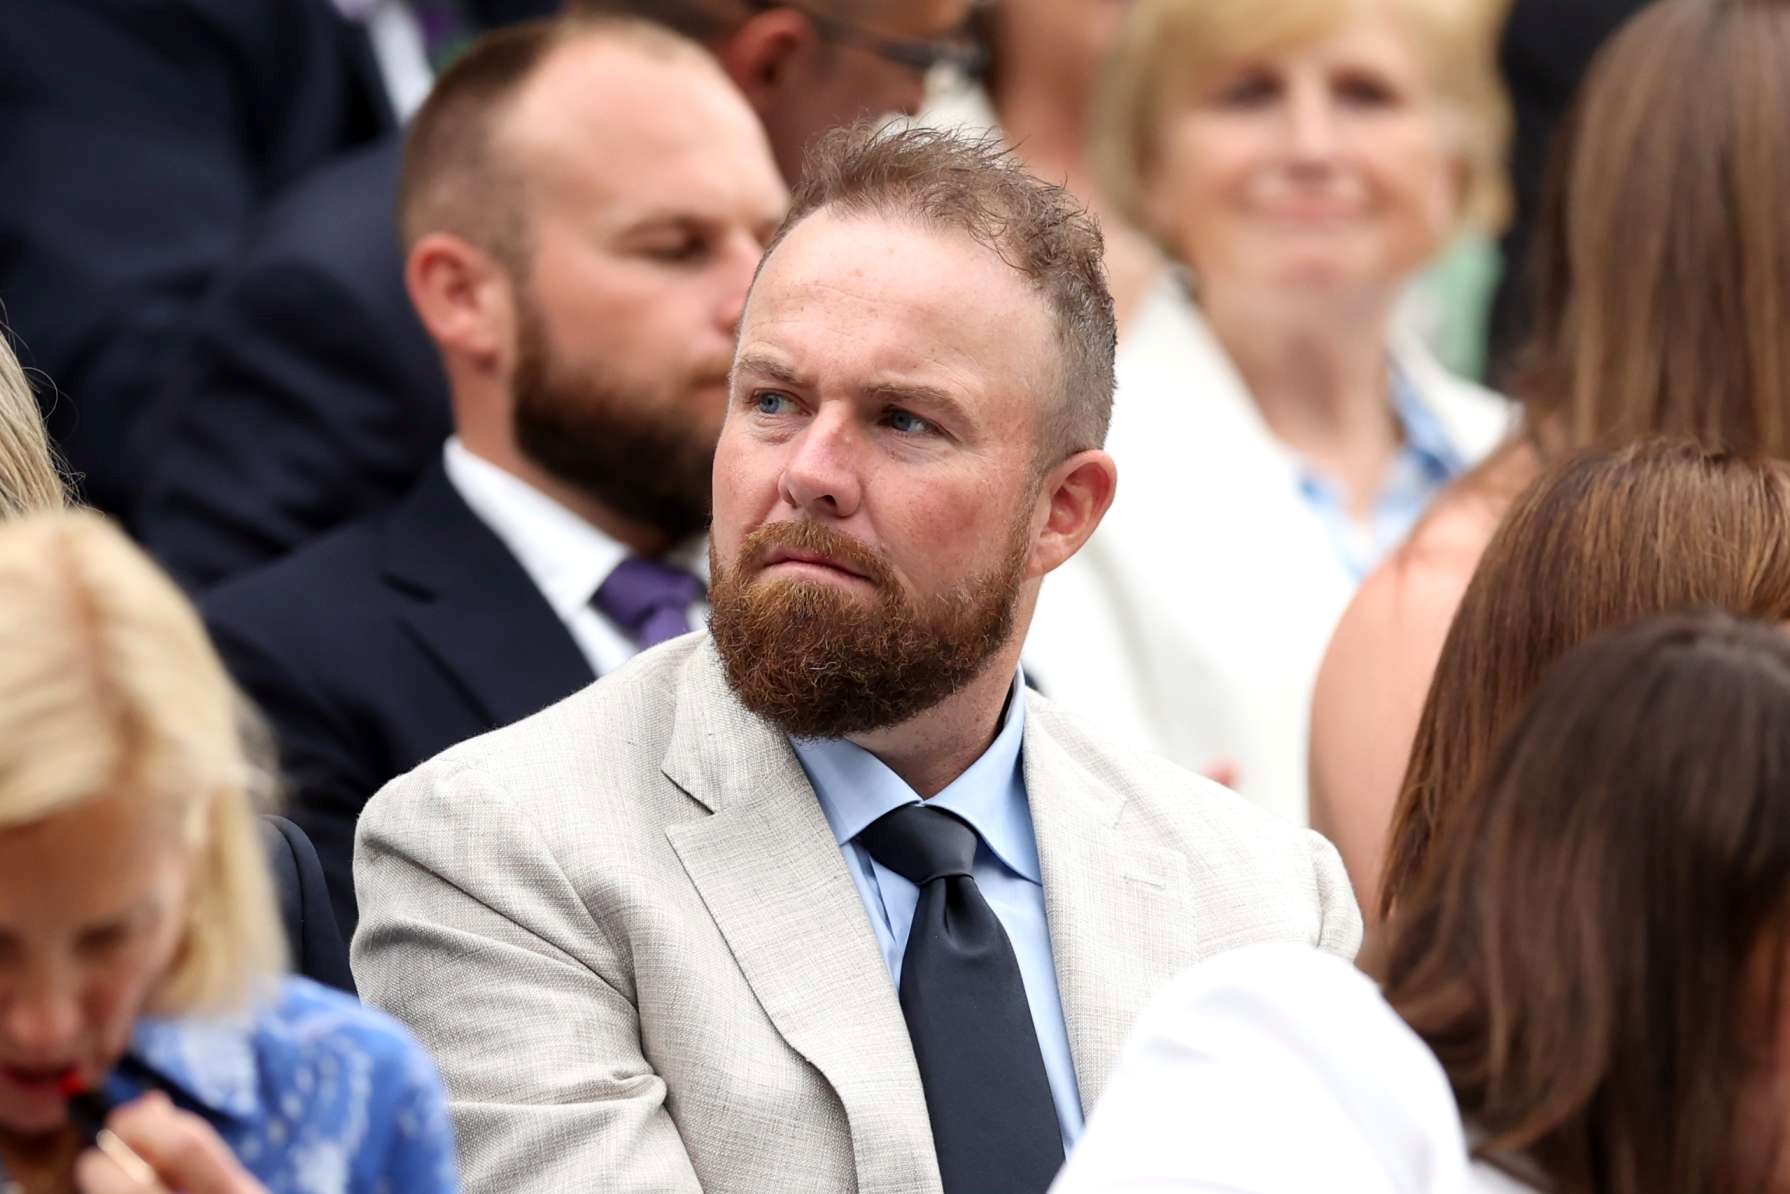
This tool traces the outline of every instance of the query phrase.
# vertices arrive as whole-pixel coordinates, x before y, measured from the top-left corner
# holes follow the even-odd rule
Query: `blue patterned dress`
[[[249,1015],[234,1020],[140,1020],[126,1055],[106,1085],[106,1095],[122,1103],[156,1087],[212,1124],[245,1167],[274,1194],[453,1194],[458,1186],[451,1129],[439,1080],[427,1055],[394,1020],[343,995],[300,978],[282,979],[272,998]]]

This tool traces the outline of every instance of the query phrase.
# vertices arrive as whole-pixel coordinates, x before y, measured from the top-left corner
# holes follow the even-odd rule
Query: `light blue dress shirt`
[[[1016,678],[996,739],[960,777],[925,803],[948,810],[972,825],[981,837],[973,865],[975,883],[1004,926],[1018,962],[1067,1152],[1082,1131],[1084,1118],[1069,1045],[1046,920],[1040,865],[1021,766],[1025,714],[1022,681]],[[854,838],[882,815],[904,805],[922,803],[918,794],[872,754],[844,740],[795,740],[791,743],[816,792],[868,914],[893,981],[897,986],[919,891],[914,884],[875,862]]]
[[[1466,462],[1435,415],[1403,374],[1395,372],[1389,400],[1401,431],[1401,445],[1388,470],[1365,525],[1355,520],[1340,488],[1310,468],[1301,468],[1300,489],[1302,497],[1321,519],[1345,567],[1358,583],[1393,549],[1401,544],[1437,494],[1465,468]]]

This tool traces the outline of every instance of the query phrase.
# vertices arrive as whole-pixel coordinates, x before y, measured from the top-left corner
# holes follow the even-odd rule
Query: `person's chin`
[[[1336,304],[1367,296],[1377,296],[1396,292],[1403,280],[1388,279],[1381,270],[1364,268],[1358,259],[1335,254],[1310,253],[1285,256],[1273,272],[1269,287],[1275,294],[1275,305],[1290,313],[1332,310]]]

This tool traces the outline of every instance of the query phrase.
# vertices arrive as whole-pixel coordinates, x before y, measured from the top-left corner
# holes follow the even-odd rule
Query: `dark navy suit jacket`
[[[339,929],[318,858],[308,836],[291,821],[281,816],[263,815],[260,824],[289,953],[291,972],[354,995],[347,947]]]
[[[137,423],[206,286],[235,250],[258,209],[301,174],[394,125],[365,32],[340,17],[329,0],[13,0],[0,5],[0,172],[8,182],[0,211],[0,295],[26,364],[43,370],[60,394],[45,395],[51,429],[92,501],[116,513],[126,511],[138,485]]]
[[[149,469],[133,526],[157,557],[189,587],[200,590],[277,558],[327,531],[389,506],[411,488],[436,458],[452,427],[448,393],[436,351],[405,294],[393,209],[402,147],[395,136],[356,152],[313,174],[275,205],[198,313],[194,333],[173,364],[143,445]]]
[[[286,813],[310,836],[323,865],[342,931],[351,936],[356,919],[351,867],[354,826],[363,805],[384,783],[450,746],[528,715],[586,685],[595,675],[568,631],[508,549],[465,505],[438,462],[409,495],[387,512],[338,531],[285,559],[218,588],[204,601],[204,615],[228,667],[275,727],[289,791]]]

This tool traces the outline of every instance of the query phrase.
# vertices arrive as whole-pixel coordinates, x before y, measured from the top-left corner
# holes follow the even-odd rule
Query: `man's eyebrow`
[[[922,383],[884,381],[867,384],[861,391],[864,397],[880,401],[917,405],[941,411],[956,419],[967,419],[969,412],[963,401],[955,394],[945,389]]]
[[[735,374],[748,373],[762,377],[777,383],[799,389],[808,388],[808,383],[797,371],[777,358],[758,353],[747,353],[736,360]]]
[[[625,235],[664,229],[707,228],[712,221],[698,213],[667,208],[645,208],[630,213],[624,218],[617,221],[614,226],[618,232]]]

